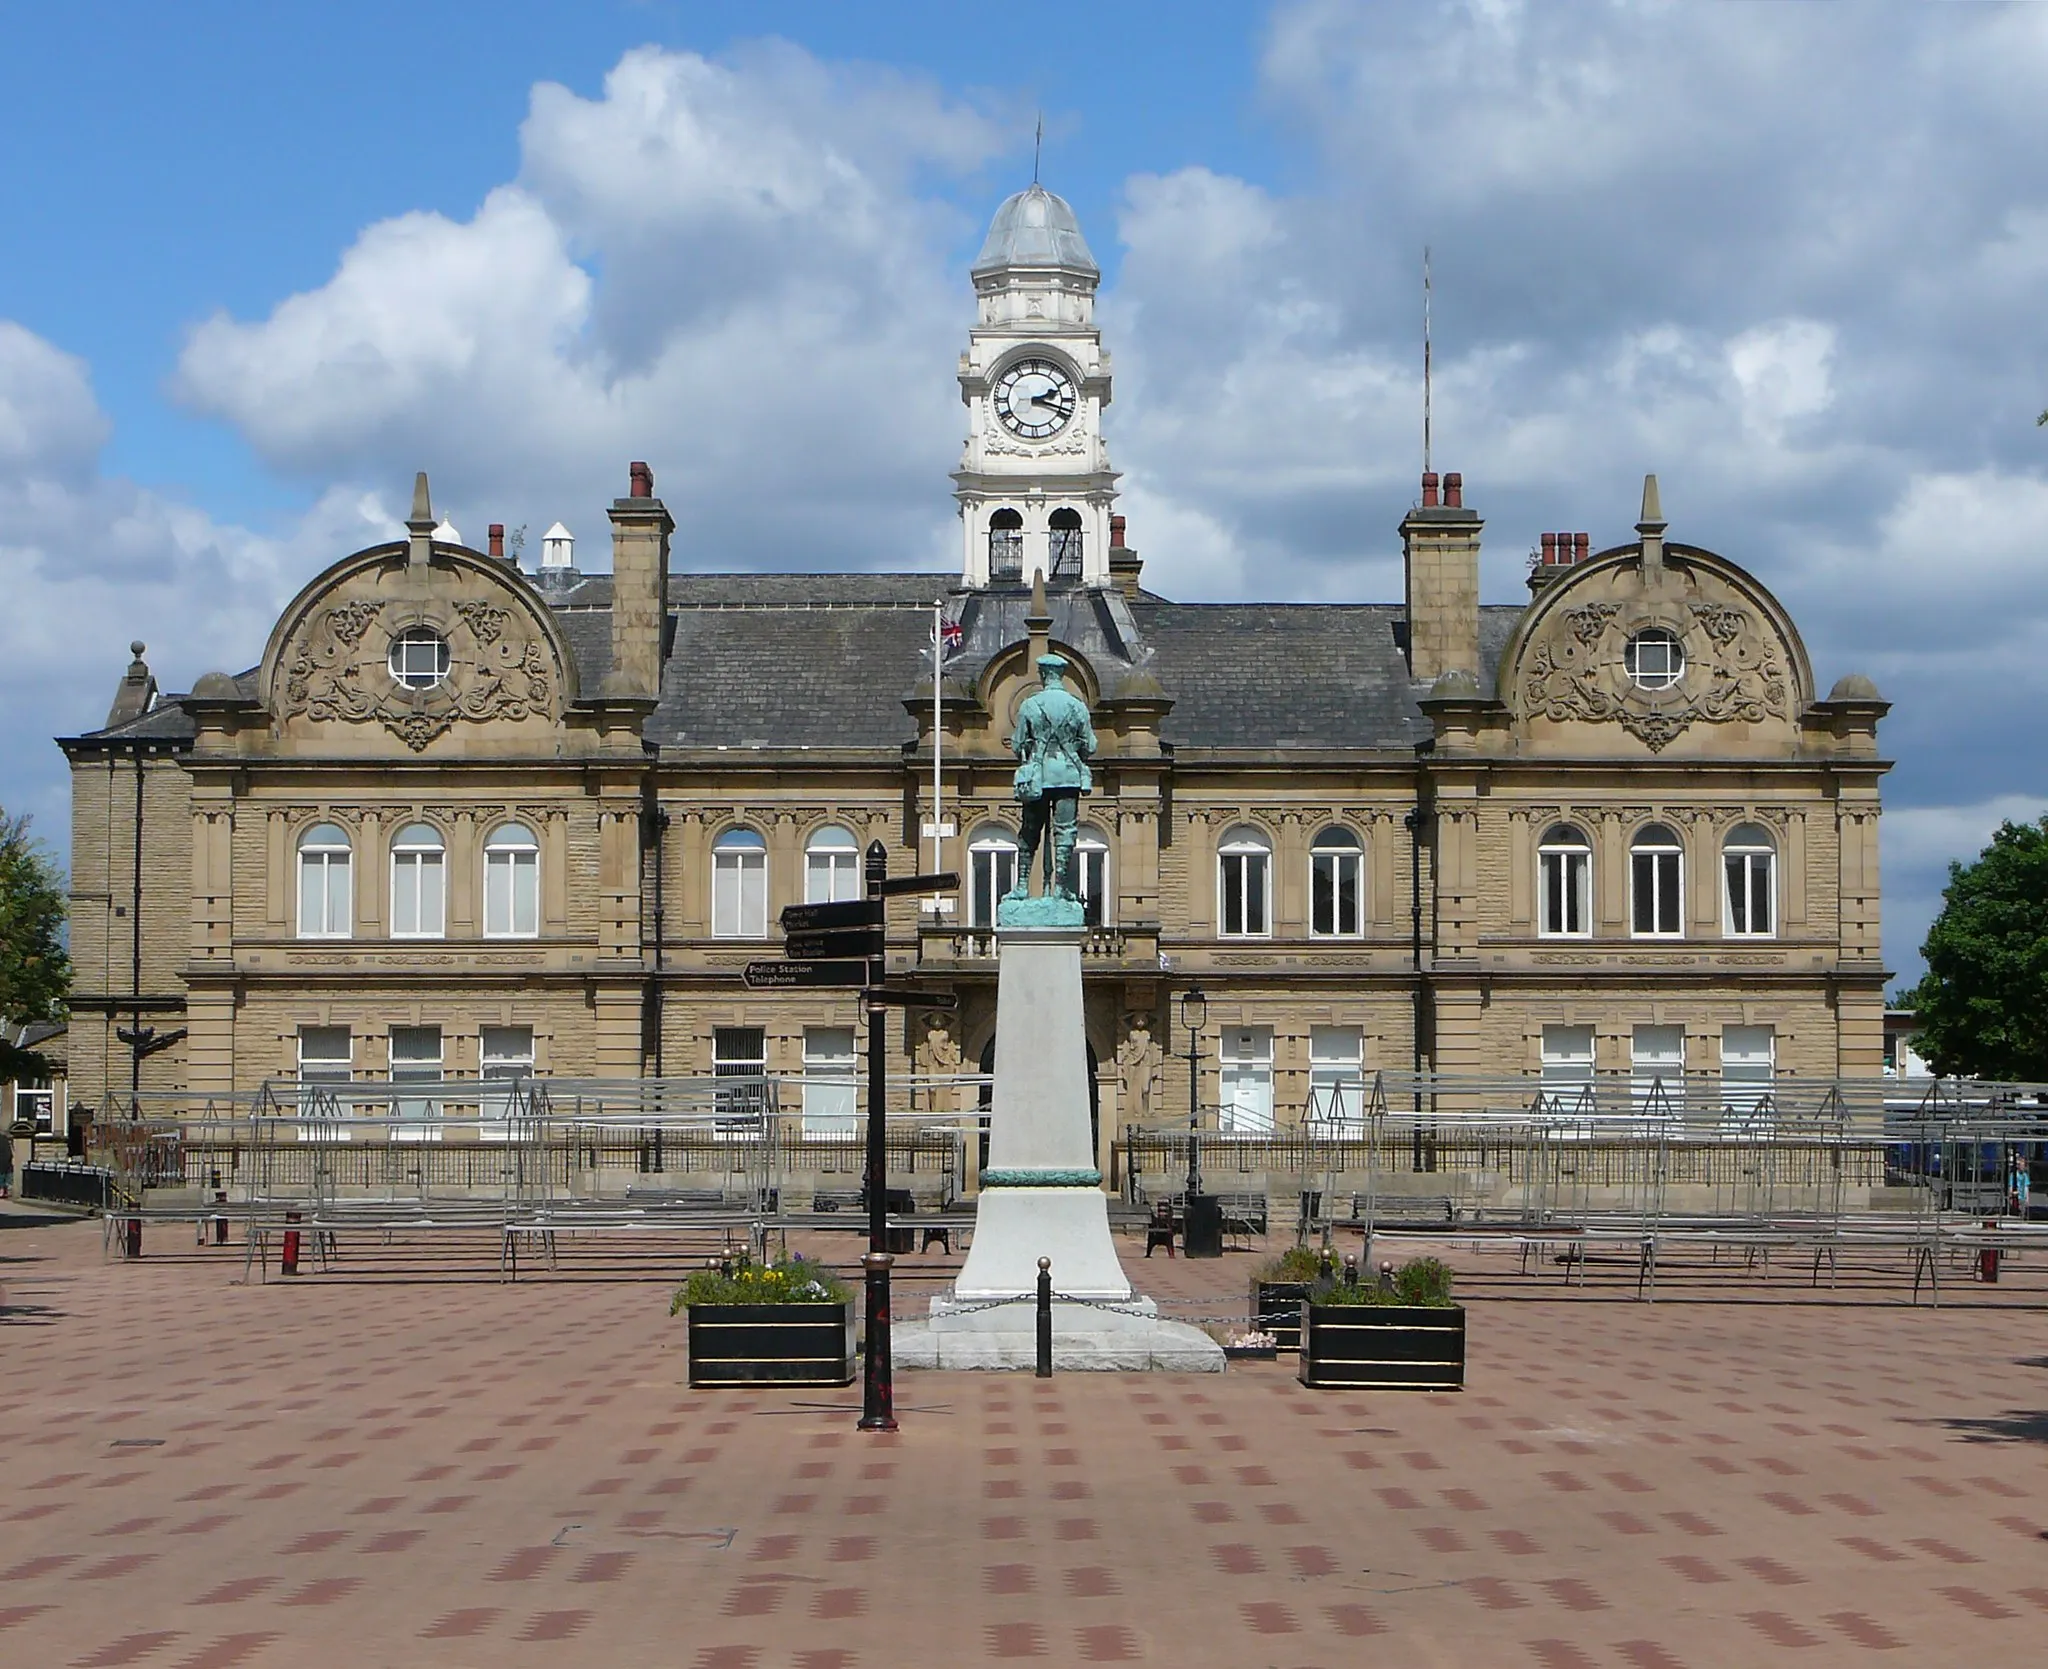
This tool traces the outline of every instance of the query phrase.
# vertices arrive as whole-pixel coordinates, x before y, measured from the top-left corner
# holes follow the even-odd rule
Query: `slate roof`
[[[1026,637],[1029,593],[1016,587],[962,592],[946,574],[920,573],[679,574],[669,580],[671,639],[659,704],[645,727],[646,740],[664,749],[898,749],[918,734],[904,701],[929,692],[930,606],[944,595],[964,635],[945,672],[955,695],[970,687],[992,658]],[[1428,689],[1410,678],[1398,633],[1405,611],[1392,604],[1180,603],[1146,592],[1129,601],[1119,590],[1070,587],[1050,592],[1051,636],[1086,655],[1107,699],[1136,694],[1170,702],[1161,735],[1176,748],[1235,751],[1350,750],[1409,752],[1432,728],[1416,704]],[[611,576],[595,575],[540,588],[568,641],[584,696],[597,695],[611,666]],[[88,736],[107,741],[189,742],[197,730],[179,695],[165,695],[147,715]],[[1500,654],[1522,610],[1518,605],[1480,608],[1481,688],[1491,691]],[[253,670],[236,678],[245,695],[255,695]]]

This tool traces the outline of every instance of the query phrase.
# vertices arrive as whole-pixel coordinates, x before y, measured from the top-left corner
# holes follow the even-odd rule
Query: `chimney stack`
[[[1128,545],[1126,516],[1117,513],[1110,518],[1111,535],[1108,564],[1111,581],[1128,600],[1136,600],[1140,593],[1141,562],[1137,551]]]
[[[603,686],[607,696],[652,701],[659,697],[666,638],[666,597],[671,534],[675,526],[661,500],[653,496],[653,474],[644,461],[629,466],[629,496],[615,500],[609,512],[613,528],[612,666]]]
[[[1431,684],[1447,671],[1461,671],[1476,679],[1479,673],[1478,590],[1481,519],[1462,505],[1462,476],[1453,472],[1442,477],[1443,500],[1436,503],[1437,477],[1424,474],[1422,504],[1409,512],[1400,527],[1404,551],[1409,668],[1412,679]]]

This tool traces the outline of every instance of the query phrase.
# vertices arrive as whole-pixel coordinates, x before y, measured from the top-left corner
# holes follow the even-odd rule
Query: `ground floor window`
[[[714,1098],[720,1135],[751,1134],[759,1125],[765,1106],[766,1045],[763,1027],[717,1027],[713,1035],[713,1078],[732,1081],[719,1087]]]
[[[850,1027],[808,1027],[803,1032],[802,1130],[807,1137],[840,1137],[854,1134],[858,1127],[856,1101],[858,1084],[854,1029]]]
[[[389,1033],[391,1083],[437,1083],[443,1078],[443,1050],[441,1029],[437,1026],[393,1026]],[[430,1096],[399,1095],[390,1109],[397,1121],[391,1133],[394,1140],[439,1139],[440,1101]]]
[[[1316,1026],[1311,1028],[1311,1064],[1308,1114],[1317,1134],[1330,1138],[1356,1138],[1364,1134],[1363,1034],[1360,1027]]]
[[[1766,1025],[1731,1025],[1723,1027],[1721,1052],[1723,1116],[1738,1124],[1747,1125],[1767,1116],[1775,1069],[1775,1029]]]
[[[1682,1121],[1684,1109],[1684,1028],[1674,1024],[1636,1025],[1632,1035],[1631,1096],[1635,1110],[1647,1119],[1672,1122]]]
[[[57,1100],[54,1085],[48,1078],[24,1080],[17,1084],[14,1092],[13,1121],[28,1124],[36,1136],[56,1134]]]
[[[1273,1031],[1266,1027],[1228,1027],[1222,1031],[1221,1078],[1219,1088],[1219,1129],[1226,1134],[1269,1135],[1274,1127],[1273,1072]]]
[[[1594,1027],[1590,1025],[1554,1024],[1542,1027],[1540,1088],[1556,1112],[1570,1113],[1579,1109],[1594,1080]]]
[[[297,1035],[297,1075],[301,1090],[301,1114],[326,1122],[352,1115],[351,1104],[335,1099],[333,1086],[348,1084],[352,1078],[352,1033],[348,1026],[300,1026]],[[338,1139],[346,1139],[345,1132],[334,1131]]]
[[[480,1039],[481,1077],[486,1083],[496,1081],[515,1082],[532,1078],[535,1063],[534,1034],[530,1026],[499,1025],[482,1027]],[[486,1137],[502,1132],[504,1123],[515,1111],[515,1096],[507,1092],[486,1096],[480,1107]]]

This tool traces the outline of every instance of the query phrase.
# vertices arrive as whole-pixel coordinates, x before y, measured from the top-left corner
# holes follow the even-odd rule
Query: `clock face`
[[[1071,420],[1077,404],[1077,390],[1071,374],[1060,364],[1041,358],[1026,358],[1009,365],[996,382],[992,404],[997,418],[1011,432],[1025,439],[1045,439],[1059,432]]]

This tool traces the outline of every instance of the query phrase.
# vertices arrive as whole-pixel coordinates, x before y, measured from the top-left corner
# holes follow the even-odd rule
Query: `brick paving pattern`
[[[691,1393],[665,1278],[561,1274],[509,1284],[414,1262],[356,1268],[242,1287],[240,1248],[198,1252],[171,1233],[138,1264],[102,1262],[99,1226],[10,1215],[1,1234],[0,1651],[8,1663],[194,1669],[301,1664],[657,1664],[704,1669],[849,1669],[1004,1662],[1338,1666],[1374,1661],[1570,1669],[1709,1669],[1717,1664],[2026,1661],[2048,1612],[2048,1271],[2011,1266],[1997,1288],[1950,1277],[1943,1308],[1910,1307],[1905,1278],[1840,1291],[1728,1271],[1725,1302],[1627,1302],[1625,1281],[1588,1291],[1504,1272],[1467,1251],[1471,1361],[1464,1396],[1309,1392],[1287,1358],[1206,1377],[903,1375],[897,1436],[856,1433],[857,1391]],[[1147,1263],[1126,1249],[1133,1275],[1174,1314],[1240,1313],[1250,1258]],[[946,1266],[934,1257],[898,1308],[913,1314]]]

